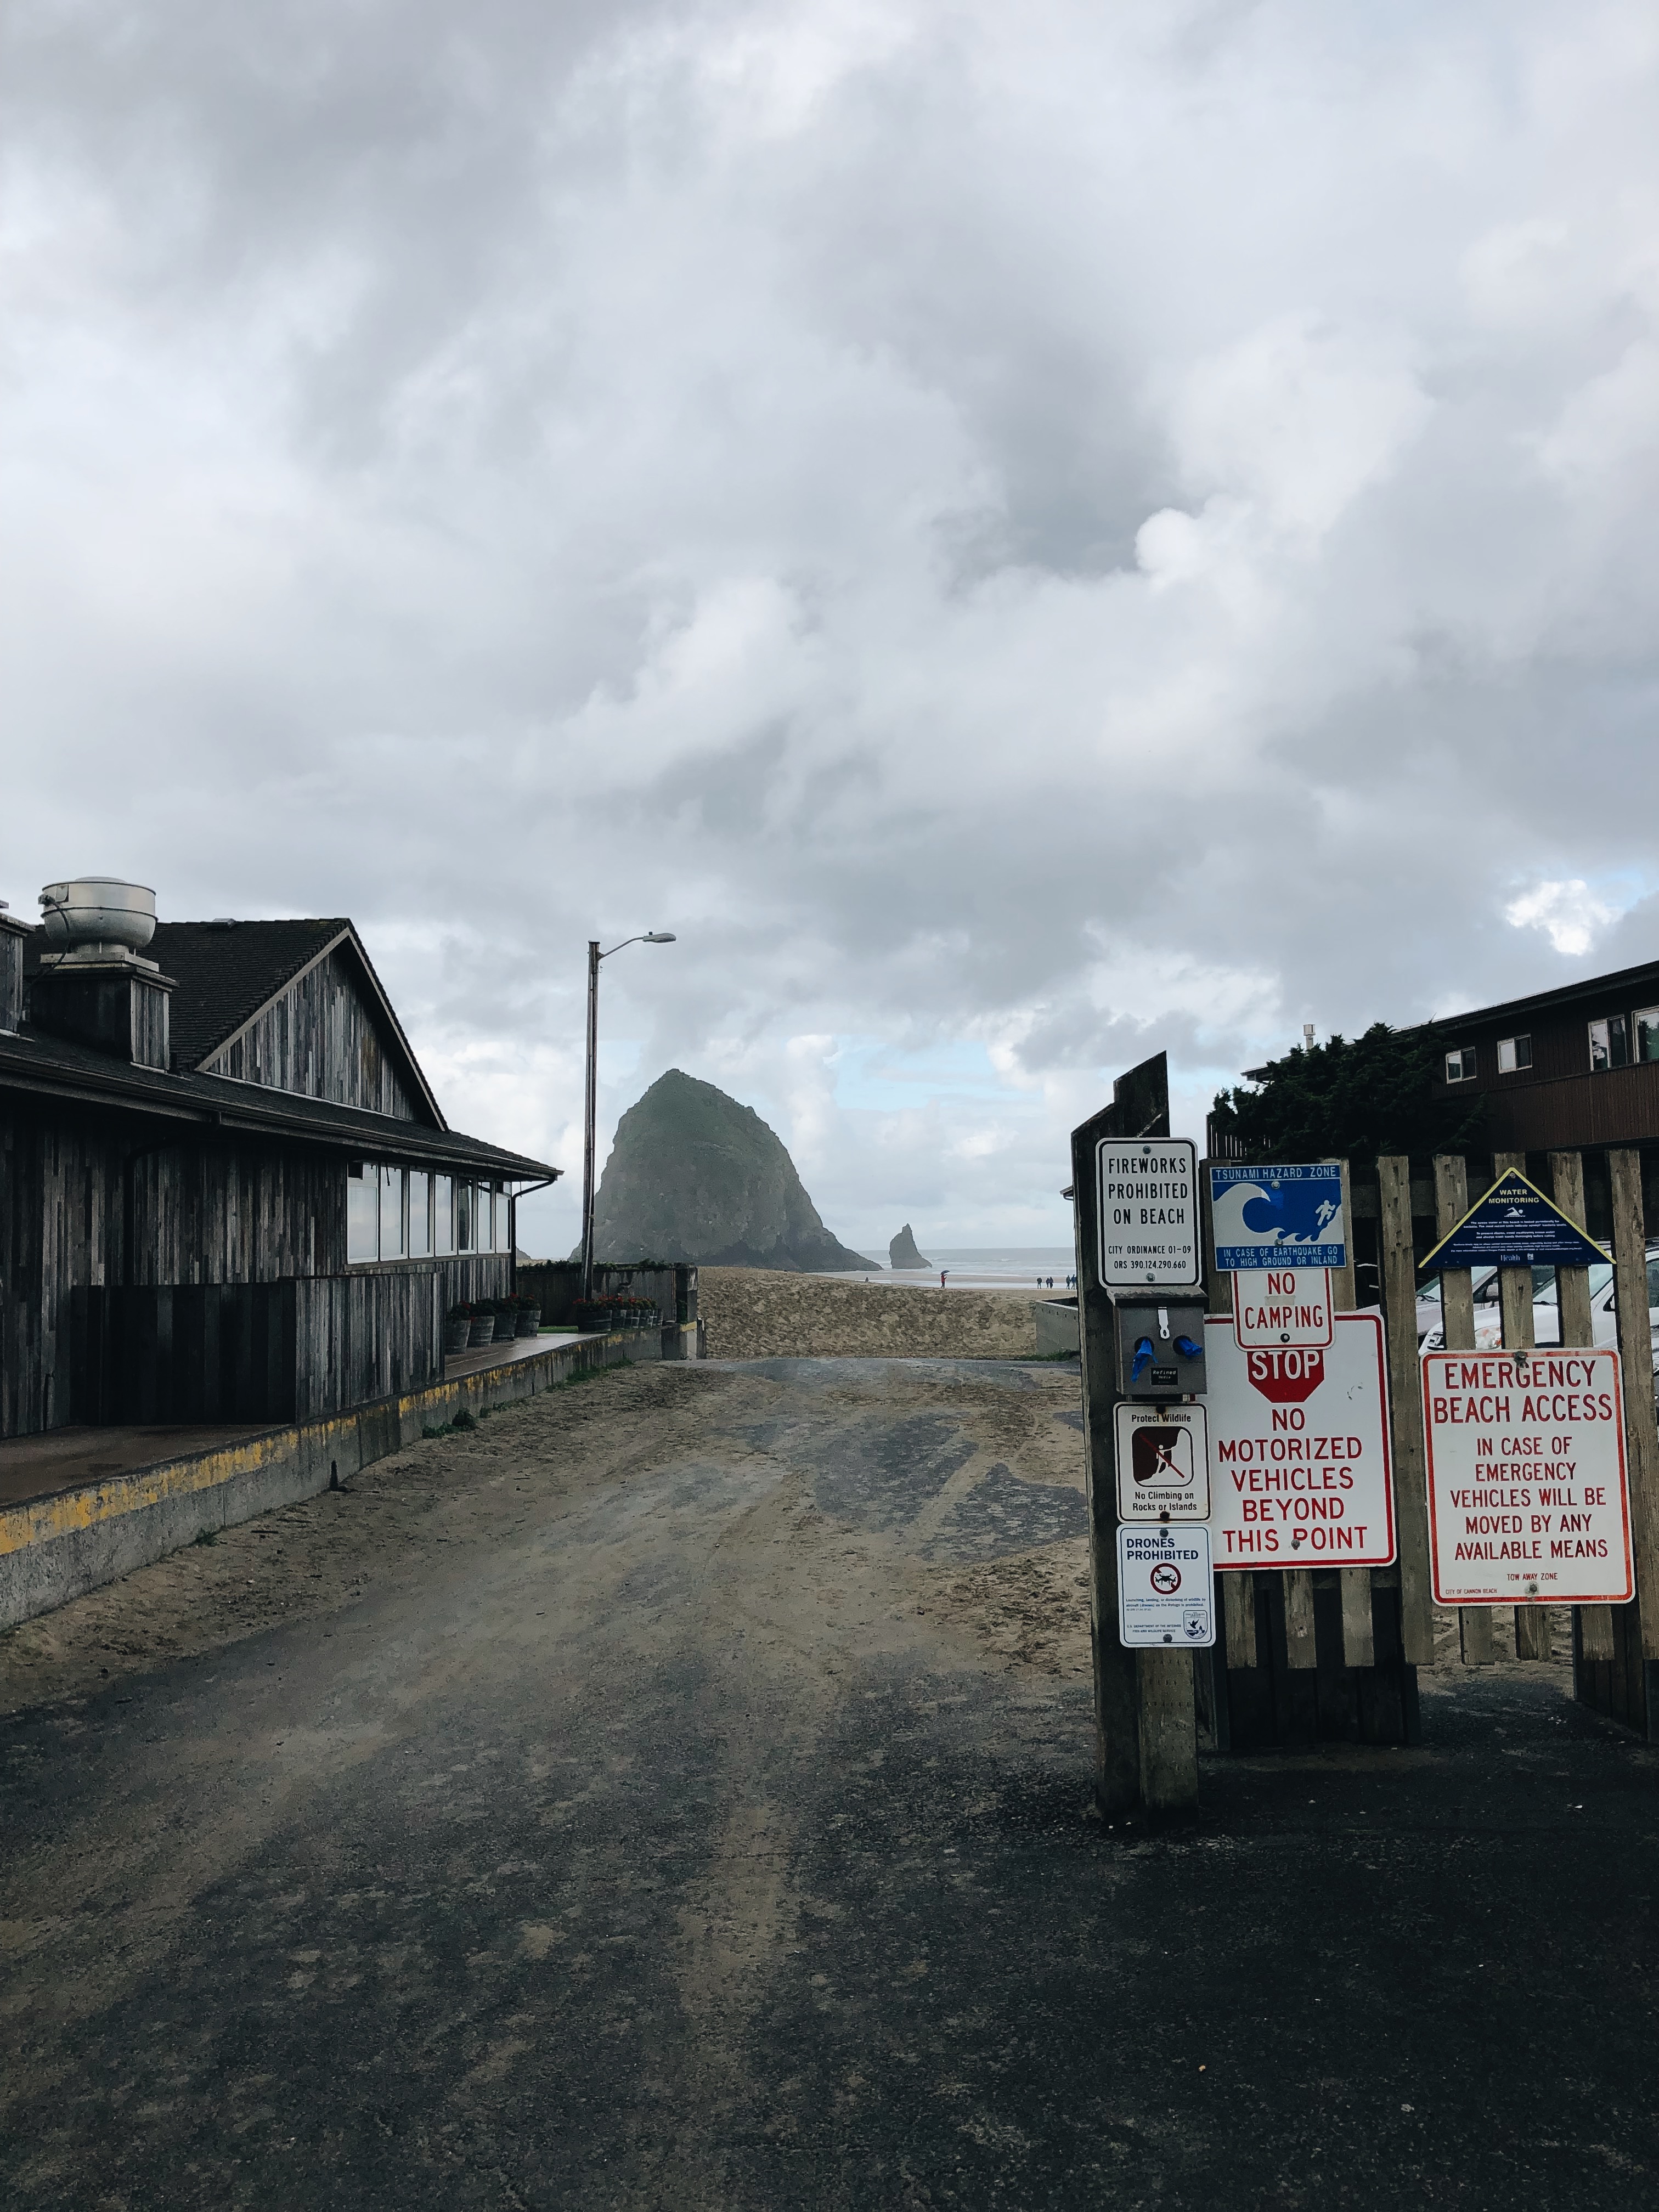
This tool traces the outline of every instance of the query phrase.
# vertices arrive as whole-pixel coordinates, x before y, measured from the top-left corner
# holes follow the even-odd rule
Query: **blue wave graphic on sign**
[[[1318,1240],[1320,1234],[1339,1210],[1321,1185],[1292,1182],[1259,1191],[1245,1201],[1242,1210],[1244,1224],[1257,1235],[1274,1234],[1279,1242],[1313,1243]]]

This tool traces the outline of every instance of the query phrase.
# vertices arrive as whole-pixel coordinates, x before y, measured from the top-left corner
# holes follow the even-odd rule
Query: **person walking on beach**
[[[947,1270],[941,1270],[940,1276],[940,1286],[942,1291],[945,1286]]]

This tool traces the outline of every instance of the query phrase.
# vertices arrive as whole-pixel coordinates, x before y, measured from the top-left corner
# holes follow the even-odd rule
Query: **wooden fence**
[[[1073,1133],[1090,1522],[1098,1796],[1105,1811],[1178,1809],[1197,1802],[1197,1751],[1237,1752],[1334,1739],[1379,1745],[1417,1742],[1421,1736],[1416,1671],[1437,1658],[1417,1314],[1418,1261],[1503,1171],[1529,1167],[1524,1157],[1434,1158],[1427,1183],[1413,1184],[1409,1158],[1389,1155],[1365,1167],[1343,1163],[1350,1231],[1350,1267],[1332,1283],[1338,1311],[1381,1301],[1387,1346],[1398,1554],[1390,1568],[1230,1571],[1217,1577],[1218,1643],[1211,1652],[1125,1650],[1118,1641],[1110,1303],[1097,1284],[1094,1147],[1099,1139],[1165,1134],[1168,1099],[1161,1056],[1119,1081],[1112,1105]],[[1659,1742],[1659,1425],[1656,1421],[1642,1155],[1619,1148],[1592,1158],[1599,1204],[1587,1206],[1587,1160],[1567,1150],[1530,1163],[1531,1176],[1576,1223],[1612,1244],[1638,1595],[1629,1605],[1572,1607],[1574,1693],[1595,1710]],[[1469,1667],[1551,1657],[1551,1607],[1457,1607],[1458,1657]],[[1498,1271],[1503,1345],[1529,1349],[1534,1338],[1532,1269]],[[1557,1270],[1561,1344],[1587,1346],[1594,1341],[1589,1267]],[[1474,1349],[1476,1331],[1471,1273],[1449,1269],[1441,1278],[1446,1349]],[[1217,1270],[1208,1213],[1208,1160],[1200,1167],[1209,1311],[1231,1313],[1232,1279]]]

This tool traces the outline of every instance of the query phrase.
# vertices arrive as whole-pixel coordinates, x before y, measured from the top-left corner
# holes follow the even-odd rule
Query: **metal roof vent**
[[[89,878],[49,884],[40,895],[44,934],[54,954],[79,962],[117,960],[142,952],[153,938],[156,925],[155,895],[152,889],[112,878]]]

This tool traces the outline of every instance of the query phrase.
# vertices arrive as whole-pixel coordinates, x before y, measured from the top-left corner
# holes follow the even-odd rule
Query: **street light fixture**
[[[605,959],[635,942],[659,945],[676,942],[674,932],[649,932],[635,936],[602,953],[599,940],[589,940],[587,1008],[581,1282],[581,1298],[585,1304],[592,1299],[596,1111],[597,1011],[599,963]]]

